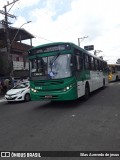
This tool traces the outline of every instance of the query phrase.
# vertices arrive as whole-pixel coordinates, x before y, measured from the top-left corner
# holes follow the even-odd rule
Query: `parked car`
[[[7,92],[5,95],[5,97],[6,101],[10,102],[19,101],[27,101],[25,102],[30,101],[31,97],[30,99],[30,86],[29,81],[25,81],[27,82],[22,82],[17,85],[8,91]]]

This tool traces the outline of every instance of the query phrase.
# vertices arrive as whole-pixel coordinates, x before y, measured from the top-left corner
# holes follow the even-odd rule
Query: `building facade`
[[[11,77],[9,76],[16,77],[28,77],[29,75],[29,63],[27,58],[27,54],[29,49],[32,48],[32,38],[34,38],[34,36],[25,30],[21,28],[19,28],[9,27],[9,34],[10,46],[10,50],[8,53],[7,44],[8,46],[7,42],[5,29],[3,24],[0,24],[0,77],[2,76],[6,76]],[[22,42],[24,40],[29,40],[29,45]],[[17,32],[17,36],[16,34]]]

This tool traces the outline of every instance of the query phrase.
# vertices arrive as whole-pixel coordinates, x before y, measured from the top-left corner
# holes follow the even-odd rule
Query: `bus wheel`
[[[103,79],[103,87],[102,87],[104,90],[105,86],[105,79]]]
[[[116,76],[116,81],[118,81],[118,76]]]
[[[89,87],[88,83],[85,87],[85,94],[83,98],[84,101],[88,100],[90,95]]]

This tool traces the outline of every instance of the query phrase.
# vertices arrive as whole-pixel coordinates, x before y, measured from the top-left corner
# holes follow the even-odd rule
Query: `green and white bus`
[[[35,47],[34,47],[30,50],[29,50],[28,54],[30,65],[30,85],[31,99],[34,100],[49,100],[53,101],[74,100],[83,96],[86,101],[89,97],[90,92],[97,90],[99,88],[106,86],[108,83],[107,62],[102,59],[95,56],[91,54],[87,51],[83,49],[72,43],[66,42],[59,42],[57,43],[51,43],[42,45]]]

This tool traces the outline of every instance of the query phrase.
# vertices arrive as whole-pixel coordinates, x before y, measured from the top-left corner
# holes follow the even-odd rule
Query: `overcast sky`
[[[87,45],[94,45],[94,50],[100,50],[103,52],[98,53],[98,56],[103,56],[105,60],[109,63],[115,63],[120,56],[120,0],[19,0],[14,6],[10,5],[7,9],[8,10],[12,7],[9,13],[17,16],[17,19],[8,18],[13,24],[11,25],[18,28],[27,21],[32,21],[32,22],[23,26],[24,30],[25,29],[37,37],[33,39],[33,44],[34,46],[47,43],[54,42],[72,42],[78,45],[78,38],[89,36],[88,37],[79,42],[82,48]],[[6,5],[8,0],[0,0],[0,10],[4,10],[2,6]],[[0,13],[0,21],[5,17]],[[10,3],[14,0],[9,0]],[[90,52],[93,53],[93,51]]]

